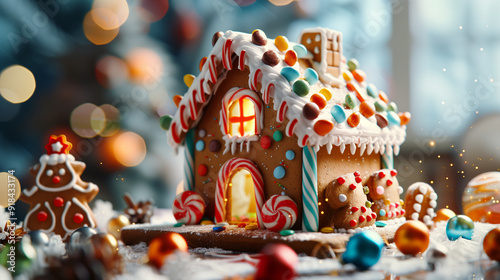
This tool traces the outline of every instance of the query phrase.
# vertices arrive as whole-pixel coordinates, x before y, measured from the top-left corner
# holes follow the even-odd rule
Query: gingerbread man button
[[[402,194],[403,190],[396,177],[398,172],[394,169],[391,170],[387,169],[382,169],[372,174],[367,183],[369,190],[368,197],[373,202],[371,208],[378,216],[377,220],[394,220],[404,218],[405,211],[403,208],[403,202],[400,198],[400,194]]]
[[[24,221],[24,227],[30,230],[40,230],[48,233],[51,232],[61,235],[62,239],[66,240],[73,231],[83,226],[96,227],[96,223],[92,212],[88,204],[97,194],[99,190],[95,184],[82,181],[80,177],[86,167],[84,162],[76,161],[69,151],[73,145],[66,140],[65,135],[51,136],[48,143],[45,147],[47,150],[47,154],[41,156],[38,164],[31,168],[30,172],[36,179],[35,185],[29,189],[25,189],[19,199],[31,205]]]

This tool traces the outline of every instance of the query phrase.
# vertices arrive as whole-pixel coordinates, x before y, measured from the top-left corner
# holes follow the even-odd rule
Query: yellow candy
[[[331,99],[332,97],[332,93],[327,88],[323,88],[318,92],[323,95],[324,95],[327,101]]]
[[[352,73],[348,71],[342,73],[343,77],[345,80],[346,81],[348,82],[352,80],[353,78]]]
[[[275,44],[278,49],[282,52],[286,51],[287,50],[289,46],[288,39],[284,36],[279,36],[275,38]]]
[[[195,78],[195,76],[191,74],[186,74],[183,79],[184,79],[184,84],[185,82],[186,86],[190,87],[192,85],[193,81]]]
[[[249,224],[245,226],[245,229],[248,230],[254,230],[258,229],[258,225],[254,223],[250,224]]]
[[[390,199],[384,199],[384,204],[386,205],[390,205],[391,202]]]
[[[335,230],[331,227],[324,227],[319,230],[323,233],[333,233],[334,231]]]
[[[208,220],[204,220],[199,224],[204,225],[211,225],[216,224],[212,221]]]

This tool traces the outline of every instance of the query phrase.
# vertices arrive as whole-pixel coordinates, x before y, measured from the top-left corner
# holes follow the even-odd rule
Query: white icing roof
[[[182,144],[181,131],[186,132],[190,129],[188,119],[194,120],[191,126],[195,126],[200,118],[204,106],[208,104],[210,100],[211,88],[208,82],[211,81],[217,87],[217,77],[228,68],[231,68],[231,55],[236,54],[239,62],[244,50],[244,65],[250,69],[249,84],[249,89],[255,89],[255,82],[256,78],[261,85],[262,97],[265,103],[273,102],[268,105],[278,112],[278,122],[283,122],[280,118],[280,107],[286,104],[287,108],[285,116],[289,121],[286,132],[293,120],[297,120],[293,132],[298,138],[298,145],[302,147],[306,144],[312,146],[317,151],[323,145],[330,152],[333,146],[340,146],[342,153],[348,145],[350,150],[354,154],[359,147],[361,154],[365,152],[369,155],[373,152],[382,154],[386,150],[392,150],[397,155],[399,151],[399,146],[404,142],[406,134],[406,126],[389,125],[381,129],[377,124],[375,116],[367,118],[360,114],[360,124],[355,127],[350,127],[347,122],[337,123],[330,112],[330,108],[336,104],[344,105],[348,91],[345,82],[338,88],[334,88],[320,81],[310,87],[309,95],[301,97],[295,93],[292,88],[293,82],[289,82],[280,72],[285,67],[290,67],[284,60],[286,50],[282,53],[275,45],[274,40],[268,38],[266,46],[259,46],[252,43],[252,34],[229,31],[220,37],[210,53],[204,66],[179,104],[179,109],[173,117],[171,123],[170,128],[167,132],[168,143],[175,148]],[[324,87],[331,91],[332,97],[316,119],[310,121],[304,117],[302,111],[305,104],[310,102],[311,95],[319,92]],[[333,123],[334,127],[330,132],[323,136],[316,133],[313,125],[320,120],[325,120]],[[262,62],[262,56],[267,50],[272,50],[279,54],[280,61],[276,66],[272,67]],[[374,98],[366,94],[366,82],[359,83],[354,81],[364,94],[363,98],[372,106],[378,98]],[[355,100],[356,106],[352,109],[344,109],[347,117],[354,112],[359,112],[359,100]],[[292,67],[300,72],[302,78],[305,70],[297,63]],[[344,58],[342,58],[341,67],[343,72],[348,71]],[[194,106],[194,100],[204,104],[200,107]],[[290,42],[287,50],[291,50],[296,43]],[[217,66],[223,66],[222,70],[215,74]],[[387,117],[387,111],[377,113]],[[269,90],[271,84],[275,85],[273,90]],[[267,96],[273,97],[271,102]],[[219,78],[223,80],[224,74]]]

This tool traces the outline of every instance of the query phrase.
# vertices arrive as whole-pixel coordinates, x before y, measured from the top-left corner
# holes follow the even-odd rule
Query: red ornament
[[[54,197],[54,206],[58,207],[62,207],[64,204],[64,199],[60,197],[56,197],[55,199]]]
[[[345,182],[345,178],[342,177],[338,177],[337,179],[337,183],[341,185],[343,185]]]
[[[349,187],[351,190],[355,190],[356,188],[357,187],[353,184],[350,184]]]
[[[386,186],[390,186],[394,183],[390,180],[387,180],[386,184],[388,185]]]
[[[271,141],[272,143],[270,136],[266,135],[262,137],[260,142],[263,149],[268,149],[271,145]]]
[[[351,220],[349,223],[351,227],[355,227],[357,225],[357,221],[355,220]]]
[[[391,170],[390,172],[393,177],[397,175],[397,173],[398,175],[397,170],[393,169],[395,170]]]
[[[384,172],[382,172],[382,171],[378,173],[379,178],[384,178],[386,176]]]
[[[150,263],[159,269],[162,267],[167,256],[168,256],[177,250],[187,252],[188,248],[186,240],[178,233],[169,232],[153,239],[149,245],[149,250],[148,255]]]
[[[296,274],[295,271],[295,267],[298,261],[297,255],[293,249],[286,245],[282,244],[268,244],[262,251],[262,257],[257,265],[255,274],[254,279],[257,280],[278,279],[289,280],[294,279]]]
[[[38,211],[37,218],[40,222],[44,222],[47,219],[48,215],[45,211],[40,211],[39,213]]]
[[[200,176],[204,176],[208,173],[208,169],[206,165],[202,164],[200,164],[198,168],[198,173]]]
[[[356,184],[357,183],[361,183],[362,180],[361,177],[355,177]]]
[[[80,213],[76,213],[73,217],[73,221],[78,224],[82,223],[84,219],[84,216]]]

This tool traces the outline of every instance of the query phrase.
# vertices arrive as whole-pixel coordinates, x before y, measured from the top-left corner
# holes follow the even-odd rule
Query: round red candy
[[[76,213],[73,217],[73,221],[78,224],[82,223],[84,219],[84,216],[80,213]]]
[[[56,197],[54,200],[54,206],[58,207],[62,207],[64,204],[64,199],[60,197]]]
[[[37,218],[40,222],[44,222],[47,219],[48,215],[45,211],[40,211],[39,213],[38,211]]]
[[[200,165],[199,165],[198,169],[198,173],[200,176],[204,176],[208,173],[208,169],[206,165],[202,164]]]
[[[264,149],[266,149],[270,148],[271,144],[271,140],[270,136],[265,135],[265,136],[262,137],[260,143],[261,143],[261,147]]]
[[[262,251],[262,257],[257,265],[254,280],[277,279],[290,280],[294,278],[296,274],[295,271],[295,267],[298,261],[297,255],[293,249],[286,245],[282,244],[268,244]]]

